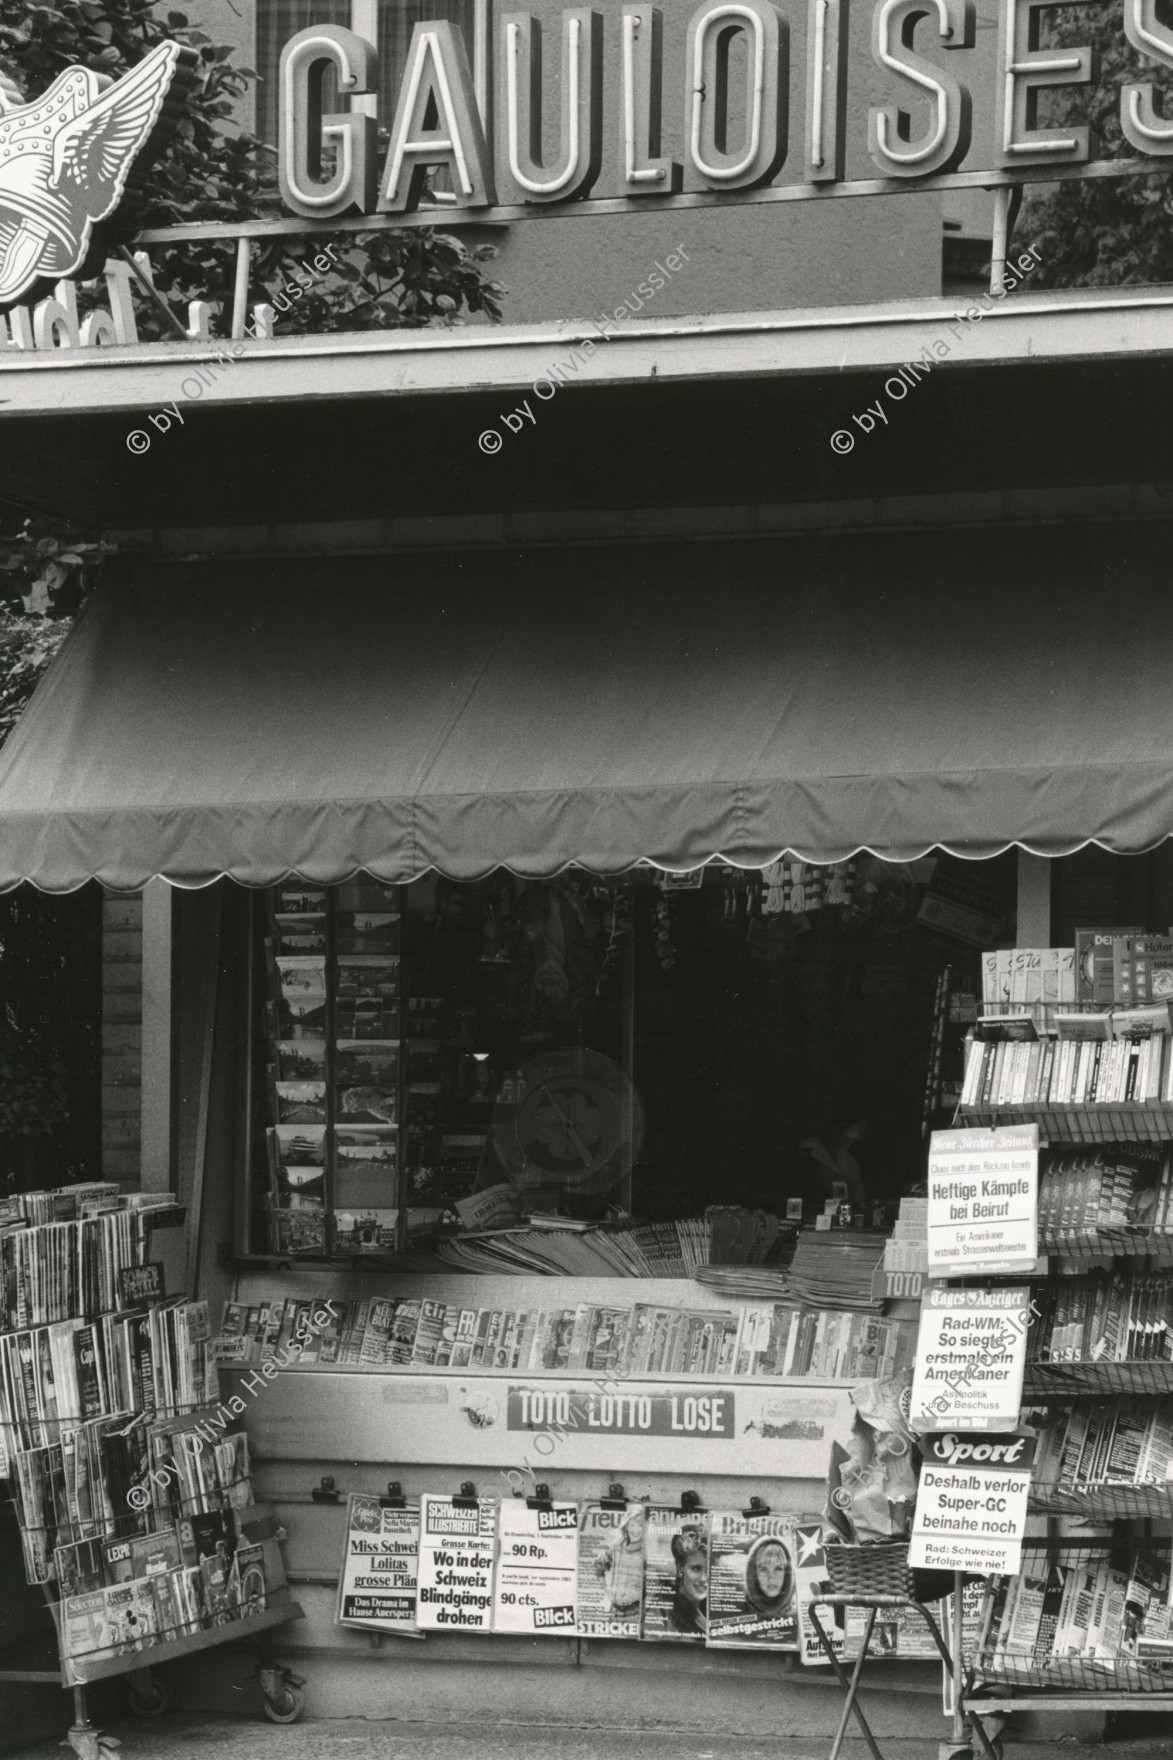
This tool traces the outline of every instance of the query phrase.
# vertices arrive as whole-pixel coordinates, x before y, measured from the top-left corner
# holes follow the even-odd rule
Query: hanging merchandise
[[[902,1538],[908,1534],[917,1490],[914,1437],[907,1420],[908,1384],[907,1376],[861,1383],[850,1393],[856,1416],[847,1446],[832,1442],[827,1521],[847,1544],[862,1544]]]
[[[797,1650],[799,1646],[795,1567],[794,1518],[761,1513],[713,1512],[710,1531],[707,1645],[711,1647]]]
[[[653,1507],[648,1510],[645,1546],[645,1581],[642,1637],[659,1641],[703,1642],[708,1628],[709,1563],[708,1552],[710,1514],[703,1511]]]
[[[418,1621],[420,1628],[448,1631],[489,1631],[492,1627],[493,1577],[497,1515],[496,1499],[425,1494],[420,1499],[418,1591]]]
[[[625,1507],[588,1503],[582,1510],[578,1549],[577,1636],[639,1638],[644,1588],[646,1508],[640,1502]]]
[[[665,897],[661,894],[652,905],[651,916],[657,959],[662,970],[670,970],[676,963],[671,934],[671,925],[668,905]]]
[[[763,915],[786,913],[804,915],[828,907],[849,905],[854,891],[854,863],[848,861],[827,866],[785,857],[761,869],[761,879],[764,889],[761,910]]]
[[[345,1552],[340,1580],[336,1619],[339,1624],[405,1635],[416,1635],[417,1569],[420,1523],[419,1505],[352,1493],[349,1500]]]

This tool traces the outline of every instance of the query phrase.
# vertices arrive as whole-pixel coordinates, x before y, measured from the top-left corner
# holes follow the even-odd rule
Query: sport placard
[[[960,1289],[929,1287],[923,1296],[912,1389],[910,1423],[916,1431],[1010,1431],[1017,1425],[1021,1405],[1030,1312],[1029,1289]]]
[[[940,1466],[926,1461],[921,1471],[908,1561],[914,1568],[966,1571],[985,1575],[1019,1573],[1031,1478],[1030,1469],[972,1465]]]

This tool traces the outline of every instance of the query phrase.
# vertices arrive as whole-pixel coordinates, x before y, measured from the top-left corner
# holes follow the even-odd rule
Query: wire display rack
[[[1084,1572],[1098,1562],[1111,1560],[1132,1574],[1118,1633],[1120,1654],[1071,1654],[1077,1641],[1097,1642],[1096,1633],[1063,1628],[1053,1616],[1048,1624],[1041,1616],[1032,1634],[1000,1629],[1010,1618],[1009,1606],[999,1592],[999,1579],[989,1580],[979,1641],[965,1661],[969,1682],[963,1702],[966,1710],[977,1714],[1027,1709],[1132,1709],[1155,1712],[1173,1709],[1173,1644],[1160,1619],[1168,1587],[1152,1564],[1159,1560],[1167,1574],[1169,1542],[1134,1538],[1091,1540],[1055,1539],[1025,1547],[1035,1552],[1035,1568],[1041,1576],[1057,1565],[1063,1577]],[[1149,1630],[1151,1611],[1157,1610],[1156,1630]],[[1149,1574],[1135,1568],[1146,1556]]]
[[[1173,1519],[1173,1483],[1136,1485],[1094,1481],[1064,1483],[1034,1481],[1031,1486],[1030,1509],[1037,1514],[1074,1516],[1090,1521]]]
[[[1141,1225],[1116,1224],[1086,1229],[1039,1227],[1039,1253],[1065,1261],[1099,1265],[1123,1257],[1135,1262],[1139,1271],[1173,1267],[1173,1231],[1152,1229]]]
[[[52,1283],[62,1265],[46,1247],[46,1301],[0,1330],[8,1352],[8,1383],[0,1376],[0,1436],[12,1465],[12,1501],[25,1553],[25,1575],[43,1597],[56,1639],[59,1667],[0,1668],[0,1683],[52,1684],[73,1691],[74,1721],[67,1740],[80,1760],[108,1760],[110,1745],[90,1721],[86,1699],[89,1684],[114,1677],[127,1677],[130,1709],[139,1716],[156,1716],[170,1707],[170,1688],[153,1667],[232,1641],[256,1641],[261,1653],[257,1673],[269,1718],[290,1723],[300,1714],[302,1681],[274,1660],[271,1633],[303,1615],[286,1582],[279,1541],[283,1536],[267,1506],[252,1504],[246,1475],[235,1472],[216,1447],[185,1449],[182,1436],[208,1418],[216,1431],[225,1429],[213,1401],[183,1399],[184,1386],[173,1364],[133,1409],[119,1403],[108,1362],[95,1399],[102,1411],[40,1410],[40,1386],[22,1366],[22,1347],[31,1365],[40,1362],[38,1336],[76,1324],[95,1327],[95,1343],[103,1349],[108,1324],[184,1301],[162,1294],[169,1254],[163,1251],[155,1291],[136,1296],[119,1285],[114,1302],[88,1299],[99,1286],[82,1268],[71,1285]],[[145,1581],[152,1583],[140,1623],[117,1629],[112,1615],[95,1631],[92,1648],[83,1648],[80,1607],[67,1634],[64,1598],[91,1593],[79,1568],[69,1568],[65,1582],[55,1582],[57,1546],[69,1553],[115,1541],[146,1541],[218,1511],[229,1525],[225,1548],[258,1547],[265,1579],[254,1569],[255,1586],[212,1596],[193,1588],[190,1599],[156,1591],[154,1581],[194,1570],[190,1562],[172,1571],[147,1564]],[[150,1265],[160,1231],[174,1231],[184,1220],[184,1209],[173,1204],[150,1212],[133,1256],[133,1269]],[[103,1445],[131,1435],[138,1434],[119,1456],[106,1456]],[[102,1565],[103,1594],[116,1587]],[[81,1475],[81,1459],[103,1480]],[[165,1458],[150,1452],[154,1443],[167,1447]],[[53,1384],[51,1343],[45,1365]],[[213,1429],[205,1429],[205,1442],[217,1442]],[[73,1464],[67,1472],[63,1449]]]
[[[1137,1394],[1173,1395],[1173,1362],[1150,1360],[1098,1361],[1080,1360],[1063,1362],[1028,1361],[1025,1369],[1023,1393],[1024,1402],[1040,1404],[1066,1402],[1079,1398]]]
[[[173,1699],[167,1683],[152,1672],[156,1666],[230,1642],[258,1640],[260,1655],[256,1676],[261,1686],[267,1715],[275,1722],[293,1722],[302,1710],[301,1680],[274,1660],[271,1636],[273,1629],[304,1617],[285,1580],[279,1545],[281,1534],[270,1507],[258,1504],[234,1512],[242,1539],[263,1547],[266,1579],[264,1604],[244,1602],[229,1613],[130,1637],[116,1649],[111,1643],[85,1654],[68,1651],[63,1627],[63,1608],[52,1584],[39,1585],[57,1636],[60,1670],[0,1670],[0,1682],[56,1684],[74,1692],[74,1721],[67,1738],[79,1760],[110,1760],[102,1747],[100,1733],[89,1720],[85,1689],[99,1681],[128,1676],[130,1710],[141,1716],[156,1716],[170,1708]]]
[[[1050,1692],[1072,1693],[1173,1694],[1173,1657],[1166,1661],[1136,1657],[1117,1659],[1054,1657],[1037,1660],[982,1653],[977,1659],[976,1678],[982,1684],[1013,1689],[1019,1704],[1025,1704],[1027,1694]]]
[[[958,1128],[988,1128],[1013,1124],[1038,1124],[1041,1136],[1050,1142],[1090,1146],[1136,1142],[1166,1143],[1173,1140],[1173,1105],[1154,1103],[1080,1106],[1056,1104],[1003,1105],[995,1108],[961,1106],[957,1110],[955,1122]]]

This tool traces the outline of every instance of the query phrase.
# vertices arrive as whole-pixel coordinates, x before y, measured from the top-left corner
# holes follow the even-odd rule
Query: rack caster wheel
[[[60,1746],[72,1748],[78,1760],[116,1760],[117,1750],[120,1745],[118,1738],[99,1731],[88,1723],[74,1725],[69,1731],[66,1739]]]
[[[273,1696],[265,1695],[264,1712],[268,1720],[278,1724],[291,1724],[299,1720],[304,1710],[305,1698],[300,1687],[287,1683]]]
[[[128,1684],[127,1692],[128,1708],[134,1716],[145,1719],[152,1719],[165,1714],[174,1707],[174,1695],[169,1685],[161,1679],[145,1671],[139,1677],[132,1676]]]

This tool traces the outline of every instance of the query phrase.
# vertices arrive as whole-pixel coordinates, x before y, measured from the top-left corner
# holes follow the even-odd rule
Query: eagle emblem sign
[[[159,44],[117,82],[82,66],[68,67],[34,103],[13,102],[16,94],[8,82],[0,81],[0,308],[13,304],[42,281],[54,282],[81,270],[91,252],[95,228],[112,216],[123,197],[136,160],[141,167],[160,145],[161,125],[171,121],[179,107],[168,99],[187,83],[191,52],[171,41]]]

